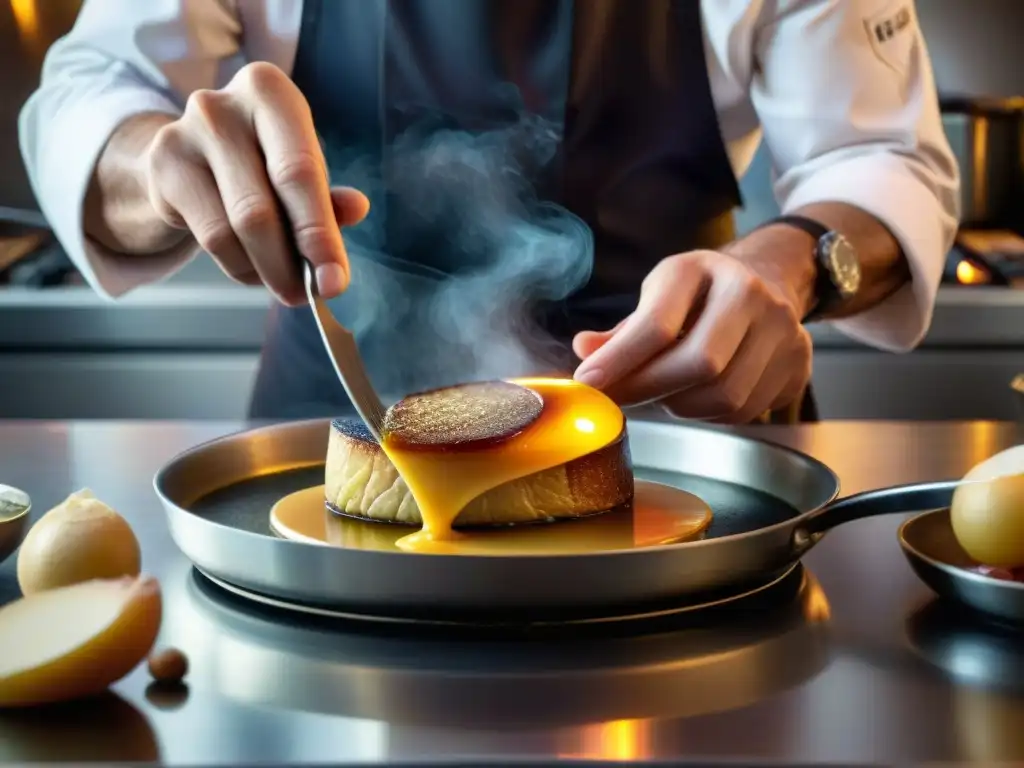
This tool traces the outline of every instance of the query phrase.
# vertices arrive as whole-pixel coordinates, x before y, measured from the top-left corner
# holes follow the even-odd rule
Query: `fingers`
[[[787,333],[775,336],[775,340],[754,334],[745,339],[737,356],[719,381],[679,393],[662,402],[667,411],[679,417],[701,419],[730,424],[747,424],[770,410],[777,410],[792,404],[802,395],[811,375],[812,345],[809,333],[800,327],[795,337]]]
[[[764,410],[778,410],[790,406],[803,396],[813,374],[813,343],[809,332],[801,326],[797,337],[791,347],[791,354],[788,360],[778,362],[780,369],[779,377],[782,377],[784,372],[789,374],[789,378]]]
[[[729,417],[741,413],[750,400],[751,395],[779,350],[779,339],[768,338],[756,333],[749,333],[721,375],[698,385],[682,390],[664,400],[664,406],[673,414],[683,418],[710,419]],[[768,401],[775,396],[773,392]]]
[[[267,180],[260,149],[252,132],[247,127],[244,114],[227,94],[211,91],[201,91],[193,94],[186,108],[183,124],[200,148],[218,187],[227,221],[244,249],[253,269],[270,291],[283,303],[293,305],[301,302],[304,294],[299,278],[298,264],[291,252],[275,194]]]
[[[733,412],[709,420],[714,422],[732,424],[748,424],[768,412],[783,409],[794,403],[803,393],[810,378],[809,355],[803,355],[797,348],[792,348],[788,354],[780,353],[773,358],[754,387],[750,396],[745,404]]]
[[[574,338],[572,344],[574,353],[582,360],[584,360],[598,350],[622,328],[632,315],[632,313],[616,324],[613,328],[606,331],[584,331],[577,334]]]
[[[173,130],[156,137],[152,156],[158,163],[161,158],[169,155],[174,157],[174,162],[169,164],[169,171],[162,175],[158,190],[151,180],[150,198],[159,215],[171,226],[190,230],[198,243],[218,264],[224,273],[237,282],[249,285],[257,284],[261,282],[252,265],[249,258],[228,222],[216,181],[206,166],[188,158],[189,152],[183,148],[168,146],[178,141],[178,136]]]
[[[338,226],[354,226],[365,218],[369,210],[369,201],[363,193],[351,188],[339,187],[331,190],[330,195],[336,221]],[[346,254],[344,265],[332,263],[322,264],[317,267],[316,273],[318,290],[324,296],[330,297],[341,294],[348,286],[350,275]]]
[[[248,97],[255,134],[261,148],[270,184],[286,213],[298,251],[316,267],[321,292],[326,292],[323,282],[340,282],[342,290],[347,284],[349,269],[347,258],[335,214],[326,166],[307,103],[298,88],[277,67],[252,65],[245,69],[246,75],[236,87]]]
[[[335,187],[330,191],[336,223],[341,227],[357,225],[369,214],[370,203],[366,195],[356,189],[349,187]]]
[[[206,168],[196,168],[188,186],[180,190],[171,190],[171,196],[180,197],[178,210],[198,243],[217,263],[226,275],[237,282],[248,285],[258,284],[262,281],[245,249],[229,223],[216,183],[211,173]]]
[[[369,203],[364,194],[349,188],[329,189],[327,169],[306,103],[300,92],[283,72],[267,63],[254,63],[244,68],[222,91],[196,91],[190,96],[183,118],[161,129],[150,150],[150,197],[162,217],[172,226],[187,227],[233,279],[248,283],[261,281],[282,303],[294,305],[305,301],[298,258],[305,257],[316,267],[319,291],[329,298],[348,287],[349,267],[339,227],[358,223],[367,215]],[[180,184],[181,167],[189,166],[190,184]]]
[[[583,359],[575,378],[600,387],[621,405],[633,405],[660,400],[667,409],[681,417],[747,423],[771,408],[785,406],[799,397],[810,375],[811,341],[791,306],[777,288],[766,283],[743,264],[725,255],[698,252],[669,258],[657,267],[645,282],[637,310],[618,327],[607,332],[578,334],[573,347]]]
[[[691,310],[706,287],[707,274],[700,259],[671,257],[662,261],[645,279],[637,309],[614,334],[589,355],[577,369],[575,376],[577,380],[602,389],[608,388],[630,374],[674,343]]]
[[[758,310],[756,278],[741,266],[722,261],[708,291],[704,308],[688,334],[680,342],[679,366],[675,372],[677,379],[677,391],[716,380],[723,375],[755,322],[763,322],[765,318],[758,317]]]
[[[714,386],[723,381],[754,321],[751,310],[756,310],[751,297],[753,278],[742,268],[733,269],[721,261],[715,268],[715,276],[706,294],[702,308],[688,333],[670,349],[627,377],[607,389],[608,394],[622,404],[639,404],[698,387]],[[742,387],[749,377],[749,373],[746,378],[734,379],[730,386]],[[730,391],[722,396],[731,398],[736,396]],[[768,327],[761,327],[762,334]]]

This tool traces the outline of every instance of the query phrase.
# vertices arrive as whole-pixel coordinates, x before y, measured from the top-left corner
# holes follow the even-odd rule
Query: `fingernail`
[[[577,372],[574,378],[579,382],[597,389],[602,388],[606,381],[606,376],[603,370],[595,368],[581,372]]]
[[[333,297],[343,292],[346,286],[346,276],[345,272],[339,264],[333,263],[320,265],[316,269],[317,288],[324,297]]]

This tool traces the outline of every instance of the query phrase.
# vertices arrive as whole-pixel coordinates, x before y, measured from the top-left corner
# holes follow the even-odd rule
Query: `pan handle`
[[[962,481],[956,480],[895,486],[863,492],[840,499],[810,514],[794,532],[793,537],[794,547],[800,555],[816,544],[829,529],[854,520],[880,515],[904,513],[946,507],[950,505],[953,493]]]

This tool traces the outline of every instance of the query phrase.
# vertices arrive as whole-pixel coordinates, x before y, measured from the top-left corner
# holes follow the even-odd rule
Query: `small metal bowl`
[[[949,509],[940,509],[922,513],[904,522],[899,530],[899,543],[916,574],[938,595],[966,606],[990,619],[1016,627],[1018,631],[1024,629],[1024,583],[997,579],[971,570],[977,563],[962,549],[953,532]]]
[[[0,563],[4,562],[19,546],[27,533],[31,506],[31,499],[24,491],[4,484],[0,484]]]

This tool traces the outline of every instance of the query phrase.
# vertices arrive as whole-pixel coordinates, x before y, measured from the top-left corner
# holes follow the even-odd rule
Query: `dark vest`
[[[468,379],[554,372],[569,374],[576,363],[569,345],[576,331],[610,328],[634,308],[643,278],[661,258],[686,250],[719,247],[733,238],[732,213],[741,197],[720,132],[707,71],[699,1],[688,0],[305,0],[293,79],[308,99],[334,182],[363,188],[373,204],[369,219],[344,234],[353,269],[351,290],[331,303],[337,318],[356,334],[374,382],[385,398]],[[326,358],[308,308],[273,309],[251,409],[254,418],[334,417],[351,409]]]

